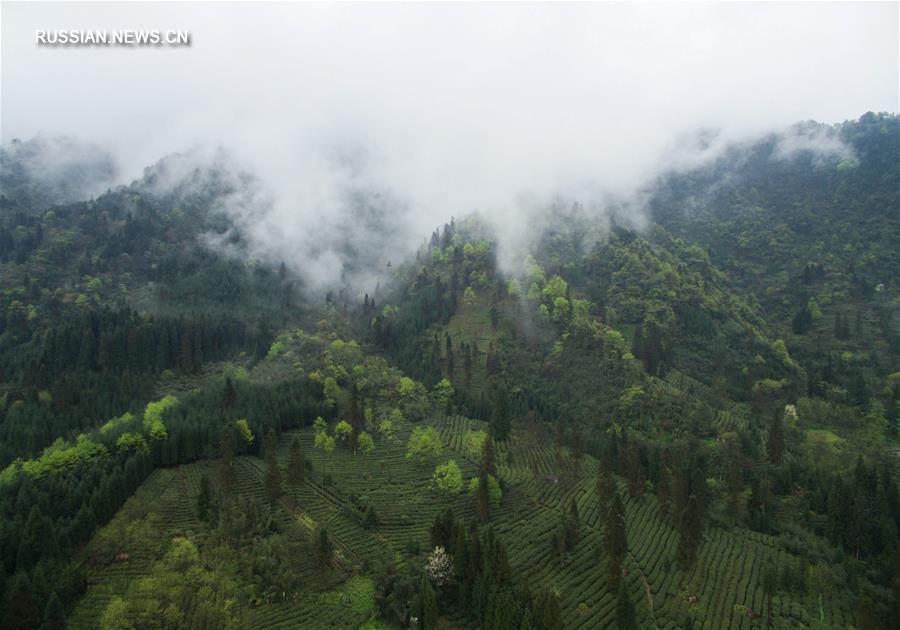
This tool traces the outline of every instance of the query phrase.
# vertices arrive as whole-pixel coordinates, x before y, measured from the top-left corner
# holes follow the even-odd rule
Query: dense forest
[[[645,187],[645,221],[614,208],[602,216],[578,203],[558,203],[513,266],[498,262],[503,233],[477,213],[448,217],[407,260],[395,260],[377,286],[310,287],[290,264],[256,256],[220,201],[253,180],[218,163],[188,168],[185,156],[168,156],[127,186],[111,187],[113,163],[100,152],[86,151],[81,162],[37,177],[30,165],[71,140],[28,139],[0,148],[0,626],[4,628],[566,628],[895,628],[900,608],[900,117],[873,113],[834,126],[810,122],[749,142],[732,144],[702,164],[662,174]],[[828,139],[833,151],[794,142],[797,137]]]

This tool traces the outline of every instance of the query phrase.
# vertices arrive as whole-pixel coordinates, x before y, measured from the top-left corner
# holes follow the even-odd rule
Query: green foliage
[[[129,426],[132,422],[134,418],[133,413],[127,412],[119,417],[112,418],[100,427],[100,434],[105,435],[117,430],[120,428]]]
[[[383,419],[378,426],[378,432],[382,439],[389,442],[396,439],[394,426],[394,421],[390,419]],[[397,411],[399,415],[399,410],[397,410]]]
[[[335,439],[342,443],[347,443],[353,434],[353,428],[346,420],[341,420],[335,425],[334,434]]]
[[[167,437],[166,427],[162,419],[163,415],[170,409],[178,404],[178,399],[174,396],[169,395],[157,401],[148,403],[145,409],[143,417],[143,426],[144,430],[152,440],[161,440]]]
[[[489,503],[491,507],[497,507],[501,504],[503,495],[502,490],[498,481],[493,475],[487,475],[487,487]],[[469,494],[476,494],[479,490],[479,477],[474,477],[469,481],[468,488]]]
[[[116,441],[116,448],[117,452],[132,452],[136,451],[149,452],[149,447],[143,435],[135,433],[126,432],[119,436]]]
[[[341,390],[337,382],[333,377],[330,376],[325,378],[324,383],[324,391],[326,399],[326,403],[330,406],[334,406],[340,396]]]
[[[279,356],[284,350],[284,345],[281,341],[277,340],[271,344],[271,346],[266,355],[267,360],[273,360]]]
[[[448,379],[444,378],[439,381],[434,387],[433,392],[433,396],[436,403],[438,405],[445,408],[451,399],[454,393],[454,389],[451,383]]]
[[[359,449],[362,453],[367,455],[372,453],[375,449],[375,444],[373,439],[371,435],[363,430],[358,436],[358,445]]]
[[[330,453],[334,451],[336,445],[336,441],[334,437],[328,435],[326,432],[322,431],[316,433],[314,441],[315,448],[321,449],[327,453]]]
[[[254,438],[252,431],[249,426],[246,418],[236,420],[235,425],[236,429],[246,445],[248,446],[252,445]]]
[[[427,426],[423,427],[415,427],[409,439],[406,455],[407,459],[415,458],[418,462],[423,463],[429,459],[440,455],[443,451],[443,445],[438,431],[432,426]]]
[[[46,448],[38,459],[23,461],[18,459],[0,473],[0,486],[13,482],[20,471],[25,473],[34,478],[41,478],[51,474],[67,471],[71,471],[76,468],[88,465],[99,459],[109,455],[106,447],[91,440],[86,435],[80,434],[74,444],[66,442],[61,438],[57,439],[54,444]]]
[[[476,457],[480,456],[483,450],[485,442],[488,437],[487,433],[484,431],[471,431],[466,431],[466,432],[463,438],[463,448],[465,453],[472,457]]]
[[[133,582],[122,598],[114,598],[106,608],[101,618],[101,627],[106,628],[140,627],[177,628],[183,627],[184,619],[190,614],[195,623],[208,627],[229,627],[234,621],[234,608],[236,600],[236,584],[225,574],[208,569],[202,564],[197,546],[185,538],[175,538],[163,559],[154,564],[150,574]]]
[[[415,382],[411,378],[403,376],[400,380],[398,386],[398,392],[402,398],[408,398],[414,395],[416,387]]]
[[[453,495],[461,493],[463,485],[462,474],[455,460],[451,459],[444,463],[436,466],[432,478],[432,485],[440,491]]]
[[[548,302],[554,303],[561,298],[565,299],[568,291],[568,284],[563,278],[558,275],[553,275],[543,288],[542,293],[543,299]]]

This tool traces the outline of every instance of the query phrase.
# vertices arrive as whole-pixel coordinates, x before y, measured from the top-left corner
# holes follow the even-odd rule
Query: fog
[[[543,209],[553,200],[577,200],[602,220],[614,205],[626,221],[643,224],[639,188],[661,170],[700,164],[728,141],[744,140],[806,120],[834,123],[858,117],[867,111],[898,111],[898,4],[833,4],[387,4],[12,4],[2,4],[2,85],[0,89],[0,137],[4,143],[38,134],[66,134],[106,146],[118,158],[120,182],[131,181],[148,165],[176,150],[211,156],[220,146],[236,166],[257,175],[260,186],[224,202],[262,259],[284,260],[313,285],[328,285],[341,279],[348,244],[369,254],[372,278],[383,264],[412,252],[438,224],[477,210],[499,228],[502,262],[510,269]],[[107,48],[37,47],[36,29],[178,29],[192,32],[191,47]],[[779,148],[783,155],[806,148],[851,158],[834,138],[795,134]],[[379,234],[374,235],[359,198],[377,193]],[[714,147],[684,141],[700,129],[713,130]]]

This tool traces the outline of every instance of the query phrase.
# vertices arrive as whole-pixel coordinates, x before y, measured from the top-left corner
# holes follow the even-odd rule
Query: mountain
[[[130,184],[88,193],[114,177],[110,162],[92,152],[51,173],[31,168],[48,149],[45,138],[3,147],[0,181],[0,613],[3,627],[405,627],[564,628],[627,627],[891,627],[900,614],[898,450],[900,446],[900,118],[872,112],[837,126],[807,122],[753,141],[719,145],[714,131],[700,134],[706,159],[665,172],[642,190],[647,225],[566,203],[549,208],[519,258],[500,257],[505,235],[476,213],[447,221],[410,258],[379,269],[397,237],[392,198],[355,190],[356,220],[337,243],[344,256],[343,283],[319,292],[275,253],[259,257],[249,216],[226,211],[234,203],[255,203],[260,183],[222,156],[169,155]]]

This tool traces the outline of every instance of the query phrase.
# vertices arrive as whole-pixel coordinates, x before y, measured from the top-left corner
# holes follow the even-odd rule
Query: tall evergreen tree
[[[62,603],[55,590],[53,590],[48,598],[40,628],[42,630],[65,630],[67,626],[64,609]]]
[[[702,540],[702,524],[701,509],[696,495],[692,493],[689,498],[687,507],[684,513],[679,529],[679,537],[676,555],[679,563],[683,569],[691,568],[695,560],[697,548]]]
[[[487,474],[496,476],[496,471],[494,459],[494,452],[493,439],[491,435],[489,435],[485,438],[482,450],[481,467],[481,471]]]
[[[291,444],[288,467],[288,483],[292,486],[299,486],[304,482],[305,476],[305,459],[303,453],[302,446],[299,437],[295,437]]]
[[[435,592],[427,576],[423,573],[419,591],[420,602],[419,611],[420,609],[419,618],[420,627],[424,630],[432,630],[436,627],[438,616],[437,600]]]
[[[333,546],[326,528],[320,528],[316,537],[315,552],[316,565],[321,570],[326,568],[331,562],[333,554]]]
[[[506,441],[510,435],[511,425],[508,400],[508,395],[505,388],[501,387],[496,390],[491,418],[491,434],[494,439],[498,441]]]
[[[625,509],[618,491],[613,491],[611,501],[604,513],[604,521],[603,544],[609,567],[609,580],[612,587],[617,587],[621,579],[623,565],[627,551],[627,544],[625,524]]]
[[[200,480],[200,488],[196,500],[196,513],[199,520],[204,521],[208,519],[211,500],[211,494],[210,490],[209,477],[204,474]]]
[[[656,485],[656,494],[661,515],[665,517],[669,516],[671,508],[671,472],[668,466],[663,465],[659,474],[659,479]]]
[[[237,480],[237,474],[233,464],[235,441],[234,433],[230,427],[223,430],[220,439],[220,458],[219,462],[220,474],[218,475],[221,483],[223,492],[229,494],[234,490]]]
[[[624,581],[619,583],[616,602],[615,615],[615,619],[618,630],[637,630],[637,625],[634,605],[628,593]]]
[[[274,503],[279,499],[283,492],[281,484],[281,474],[277,458],[277,440],[274,429],[269,429],[265,439],[265,453],[267,464],[267,468],[264,483],[265,490],[270,502]]]
[[[488,474],[483,470],[479,476],[477,489],[475,494],[476,510],[480,520],[485,523],[489,518],[490,514],[490,506],[489,487]]]
[[[769,459],[772,463],[777,465],[781,463],[784,449],[784,432],[782,414],[778,409],[773,414],[769,429],[768,444],[768,451]]]

